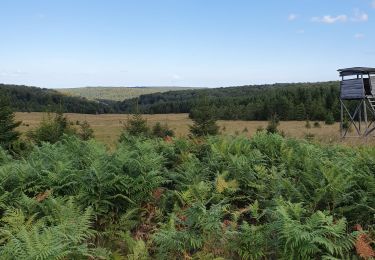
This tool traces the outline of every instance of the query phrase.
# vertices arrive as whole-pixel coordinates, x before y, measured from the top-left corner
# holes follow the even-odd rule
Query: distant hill
[[[66,96],[55,90],[21,85],[16,85],[0,84],[0,95],[6,96],[9,99],[13,109],[20,112],[36,112],[59,111],[75,113],[86,113],[90,114],[101,113],[107,113],[114,112],[112,106],[104,104],[100,102],[87,100],[87,99],[79,97]]]
[[[71,88],[55,89],[58,91],[66,95],[83,97],[89,100],[103,100],[122,101],[126,99],[130,99],[138,97],[141,95],[156,93],[161,93],[171,91],[184,90],[193,89],[195,88],[183,87],[84,87],[80,88]]]

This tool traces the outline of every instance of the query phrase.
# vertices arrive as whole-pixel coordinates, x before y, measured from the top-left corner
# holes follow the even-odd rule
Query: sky
[[[261,1],[241,0],[66,0],[62,1],[40,0],[0,0],[0,83],[19,84],[51,88],[94,86],[175,86],[220,87],[281,82],[313,82],[339,79],[336,69],[355,66],[375,66],[375,0],[265,0]]]

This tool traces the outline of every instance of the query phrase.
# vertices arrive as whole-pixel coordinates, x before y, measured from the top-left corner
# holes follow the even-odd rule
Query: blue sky
[[[263,1],[235,0],[76,0],[52,1],[48,0],[0,0],[0,82],[48,87],[111,86],[192,86],[213,87],[283,82],[325,81],[339,79],[335,69],[352,66],[375,66],[375,0],[267,0]]]

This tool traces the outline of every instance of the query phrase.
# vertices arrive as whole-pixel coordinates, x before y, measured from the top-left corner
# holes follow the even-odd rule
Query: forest
[[[10,102],[13,109],[19,112],[51,112],[60,111],[74,113],[84,113],[88,114],[107,113],[112,112],[112,109],[108,105],[78,97],[64,95],[55,90],[21,85],[14,85],[0,84],[0,97],[7,97]]]
[[[296,83],[265,85],[244,86],[236,87],[175,91],[145,95],[141,95],[138,99],[126,100],[121,103],[118,109],[122,111],[134,111],[135,104],[138,102],[138,107],[142,113],[158,114],[173,113],[189,113],[191,109],[203,98],[208,99],[218,119],[229,120],[267,120],[276,113],[281,120],[326,120],[327,115],[339,120],[339,82],[323,82],[321,83]]]
[[[94,114],[99,113],[132,113],[137,111],[142,113],[151,114],[182,113],[189,113],[193,107],[203,99],[207,99],[215,113],[217,119],[230,120],[267,120],[275,114],[282,120],[327,120],[327,116],[339,120],[339,82],[323,82],[321,83],[304,83],[244,86],[236,87],[172,91],[142,95],[136,98],[125,100],[121,102],[108,100],[89,101],[81,98],[62,95],[53,90],[16,86],[0,85],[0,93],[10,96],[13,108],[17,111],[43,112],[61,110],[65,112]]]

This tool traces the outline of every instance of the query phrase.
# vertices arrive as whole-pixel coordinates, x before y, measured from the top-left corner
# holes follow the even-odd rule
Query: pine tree
[[[167,124],[162,125],[160,122],[157,122],[152,128],[152,135],[155,137],[163,138],[168,137],[166,136],[173,137],[174,136],[174,132],[173,130],[169,128]]]
[[[125,132],[132,136],[146,136],[149,134],[150,130],[148,126],[147,125],[147,120],[143,118],[141,114],[139,113],[135,113],[132,117],[128,119],[124,127]]]
[[[11,149],[11,145],[19,138],[20,134],[19,132],[15,130],[21,123],[20,121],[15,121],[14,116],[15,118],[15,116],[9,105],[9,101],[4,97],[0,96],[0,146],[7,150]]]
[[[208,102],[206,98],[203,99],[203,100],[199,102],[197,106],[191,110],[189,116],[193,121],[194,125],[190,126],[190,131],[192,135],[197,136],[201,136],[214,135],[218,134],[219,128],[219,127],[216,123],[216,118],[215,113],[212,108]]]
[[[328,112],[325,119],[325,124],[330,125],[334,124],[335,122],[335,120],[333,116],[332,112]]]
[[[268,123],[267,128],[267,133],[271,133],[274,134],[279,132],[278,129],[279,123],[280,125],[279,121],[280,121],[278,116],[279,115],[275,114],[273,115],[272,115]]]
[[[78,135],[79,135],[81,139],[86,141],[87,140],[94,138],[94,131],[91,127],[89,123],[86,120],[82,122],[84,123],[79,124],[80,126],[80,131]]]
[[[305,107],[302,103],[297,106],[296,105],[295,112],[295,119],[298,120],[305,120],[306,118],[306,111]]]
[[[75,129],[71,127],[68,120],[66,116],[65,117],[61,111],[53,115],[49,114],[45,117],[44,117],[39,126],[39,127],[34,130],[28,132],[27,135],[34,142],[39,145],[43,142],[55,143],[59,141],[64,134],[71,135],[75,135],[76,133]]]

